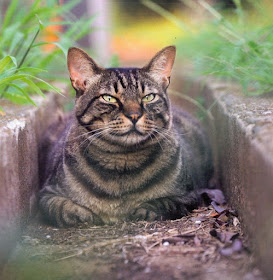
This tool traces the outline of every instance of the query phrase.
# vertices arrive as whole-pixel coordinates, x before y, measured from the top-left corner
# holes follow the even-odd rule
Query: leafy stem
[[[26,50],[19,64],[18,64],[14,73],[15,74],[17,73],[23,64],[27,56],[35,41],[41,29],[40,27],[39,27],[34,36],[30,44]],[[4,93],[8,90],[9,86],[8,84],[4,89],[3,92],[0,93],[0,99],[3,98]],[[20,51],[20,48],[17,50]]]

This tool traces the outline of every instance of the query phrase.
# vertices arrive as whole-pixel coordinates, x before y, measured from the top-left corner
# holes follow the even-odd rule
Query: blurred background
[[[176,67],[185,70],[185,65],[193,75],[216,75],[238,81],[247,94],[256,95],[266,92],[273,92],[272,66],[273,62],[273,0],[130,0],[10,0],[0,0],[0,18],[0,58],[4,57],[13,64],[13,68],[7,67],[3,77],[10,74],[12,68],[15,75],[22,66],[27,73],[38,74],[47,81],[54,81],[58,80],[67,81],[66,58],[68,47],[75,46],[83,48],[101,65],[105,67],[130,66],[142,66],[158,51],[166,45],[177,45],[177,58]],[[18,103],[32,102],[26,94],[30,83],[20,84],[20,88],[26,91],[23,95],[17,87],[18,78],[13,86],[0,95]],[[46,84],[38,80],[40,89],[49,88]],[[36,77],[24,76],[28,79]],[[36,89],[32,87],[29,93]]]
[[[150,58],[155,53],[160,49],[168,45],[175,44],[180,44],[183,39],[200,29],[201,24],[211,19],[205,10],[203,6],[198,3],[200,1],[178,0],[155,0],[151,1],[131,0],[82,0],[77,6],[72,9],[72,13],[78,18],[87,13],[89,17],[96,16],[91,26],[92,30],[89,35],[78,41],[79,45],[86,48],[91,47],[92,51],[101,59],[103,63],[109,63],[110,55],[117,55],[121,64],[139,63]],[[205,2],[220,11],[231,15],[236,13],[236,8],[235,1],[231,0],[206,0]],[[249,1],[241,1],[247,7],[249,6]]]

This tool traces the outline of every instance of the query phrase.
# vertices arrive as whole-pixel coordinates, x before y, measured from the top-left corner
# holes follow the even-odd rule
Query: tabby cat
[[[170,101],[166,91],[170,81],[170,76],[175,57],[176,50],[173,45],[159,51],[144,68],[103,68],[98,66],[88,54],[79,48],[70,48],[68,52],[68,66],[72,85],[76,91],[75,111],[68,119],[62,121],[56,131],[53,145],[47,156],[44,181],[39,203],[43,214],[53,223],[58,226],[73,226],[79,223],[88,223],[94,225],[133,220],[159,220],[180,218],[198,204],[197,189],[206,188],[212,173],[212,161],[207,139],[198,122],[180,109],[170,105]]]

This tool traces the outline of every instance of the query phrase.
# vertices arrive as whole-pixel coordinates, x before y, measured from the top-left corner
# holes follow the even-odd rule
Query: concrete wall
[[[45,130],[60,114],[60,97],[56,94],[48,94],[46,99],[39,97],[34,98],[39,107],[27,106],[19,106],[12,104],[7,101],[2,101],[0,105],[5,110],[6,116],[0,116],[0,263],[7,257],[10,250],[14,245],[17,238],[28,219],[30,212],[35,210],[35,198],[38,188],[38,146]]]
[[[273,279],[273,164],[273,99],[272,94],[256,97],[248,97],[243,94],[241,88],[235,84],[204,78],[196,79],[190,78],[184,73],[177,72],[177,76],[172,79],[172,88],[177,89],[183,94],[193,98],[203,99],[205,108],[209,109],[209,115],[203,115],[203,121],[207,127],[214,152],[216,175],[216,181],[219,187],[223,189],[231,207],[237,211],[245,233],[249,238],[250,245],[254,251],[258,265],[269,279]],[[194,104],[176,95],[172,97],[173,102],[183,107],[191,113],[196,115],[199,110]]]
[[[218,154],[217,165],[220,184],[223,188],[228,199],[233,208],[237,210],[240,218],[253,248],[256,253],[257,260],[261,268],[269,279],[273,279],[273,177],[273,98],[268,96],[258,97],[247,97],[242,95],[242,91],[238,87],[222,82],[208,81],[203,91],[206,100],[207,108],[213,104],[211,112],[214,118],[213,124],[215,131],[211,131],[211,136],[214,132],[214,149]]]

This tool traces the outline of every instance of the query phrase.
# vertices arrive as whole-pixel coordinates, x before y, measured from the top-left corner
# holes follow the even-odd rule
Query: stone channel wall
[[[231,207],[237,211],[245,232],[248,236],[252,249],[255,253],[257,263],[268,279],[273,279],[273,164],[273,95],[269,94],[257,97],[249,97],[244,95],[241,88],[234,84],[213,79],[193,79],[183,73],[172,80],[176,83],[172,86],[183,94],[204,102],[204,107],[209,111],[207,115],[200,111],[196,105],[176,95],[172,97],[173,104],[178,104],[191,113],[196,115],[197,111],[203,115],[204,122],[207,127],[213,148],[215,159],[216,183],[223,189]]]
[[[241,91],[238,87],[222,82],[208,81],[202,91],[208,108],[212,106],[211,111],[214,120],[210,123],[211,131],[210,135],[214,135],[213,141],[214,145],[214,151],[218,153],[216,164],[218,171],[218,177],[228,199],[233,208],[237,210],[245,231],[248,235],[253,249],[254,249],[258,263],[268,279],[273,279],[273,176],[273,100],[272,96],[250,97],[243,96]]]
[[[0,262],[7,258],[8,254],[15,243],[30,215],[31,211],[35,211],[36,194],[39,186],[38,161],[38,150],[39,144],[45,130],[59,115],[61,111],[61,97],[53,93],[47,95],[46,99],[39,97],[35,97],[35,101],[38,106],[20,106],[12,104],[7,101],[2,101],[0,105],[5,111],[5,116],[0,116]]]

